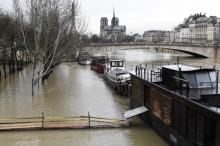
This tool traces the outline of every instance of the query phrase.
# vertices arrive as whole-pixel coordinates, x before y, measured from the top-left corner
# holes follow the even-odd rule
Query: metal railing
[[[155,81],[161,81],[161,68],[153,68],[152,66],[152,69],[147,68],[146,66],[144,67],[141,65],[137,65],[135,69],[135,74],[140,77],[144,79],[152,82]]]
[[[185,95],[187,98],[188,100],[190,88],[190,82],[188,82],[188,81],[181,78],[176,77],[172,77],[174,81],[175,84],[177,81],[178,85],[177,88],[173,88],[175,94],[177,90],[175,89],[178,89],[180,95],[184,95],[183,92],[185,89],[186,91],[186,95]]]

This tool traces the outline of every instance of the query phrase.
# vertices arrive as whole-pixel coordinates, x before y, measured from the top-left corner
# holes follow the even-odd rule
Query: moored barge
[[[92,57],[92,62],[90,66],[91,66],[91,70],[93,70],[97,72],[98,73],[99,73],[103,74],[106,66],[107,60],[108,60],[106,56],[101,55],[97,55]]]
[[[89,52],[85,51],[80,51],[79,53],[78,60],[79,64],[84,65],[90,65],[91,63],[91,54],[90,56]]]
[[[148,112],[141,115],[140,117],[155,129],[159,135],[165,139],[170,145],[177,146],[220,146],[220,96],[218,79],[219,73],[215,68],[206,68],[186,66],[186,65],[175,64],[173,65],[162,66],[156,69],[149,69],[142,66],[137,66],[135,73],[131,74],[132,93],[130,106],[133,108],[144,106],[148,108]]]
[[[126,70],[124,66],[124,62],[121,60],[110,60],[104,71],[104,74],[107,80],[111,86],[115,89],[118,94],[123,95],[128,95],[130,92],[130,73]]]

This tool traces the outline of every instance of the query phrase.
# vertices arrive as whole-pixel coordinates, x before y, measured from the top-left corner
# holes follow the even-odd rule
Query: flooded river
[[[21,72],[12,75],[6,79],[1,79],[0,84],[0,117],[28,117],[41,116],[42,111],[47,116],[76,116],[87,115],[88,111],[93,116],[121,119],[122,113],[129,108],[129,98],[118,96],[109,86],[103,78],[103,76],[92,71],[91,71],[89,66],[82,66],[75,63],[62,63],[53,73],[48,80],[35,91],[35,96],[31,97],[31,66],[28,67]],[[167,146],[167,144],[147,125],[137,118],[133,120],[133,126],[130,128],[114,129],[82,130],[69,130],[37,131],[2,132],[0,132],[0,145],[3,146],[83,146]],[[185,54],[162,53],[157,53],[150,50],[136,49],[138,50],[120,50],[108,52],[110,58],[115,59],[122,59],[126,61],[126,66],[131,67],[141,63],[147,63],[149,64],[163,62],[175,62],[178,56],[180,57],[182,62],[189,62],[198,63],[202,62],[208,64],[219,63],[220,61],[216,59],[194,59]]]

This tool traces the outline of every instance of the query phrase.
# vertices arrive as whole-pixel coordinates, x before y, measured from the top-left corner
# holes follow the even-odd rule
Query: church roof
[[[112,27],[110,24],[109,26],[105,26],[104,29],[104,31],[125,31],[126,29],[126,27],[124,26],[116,25]]]

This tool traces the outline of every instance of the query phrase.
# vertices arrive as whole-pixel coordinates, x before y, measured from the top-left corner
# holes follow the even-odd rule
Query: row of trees
[[[87,35],[83,35],[82,37],[82,41],[86,44],[88,45],[90,43],[112,43],[112,41],[110,40],[105,40],[99,37],[99,36],[95,34],[90,37]],[[133,35],[126,35],[125,39],[124,37],[123,40],[120,42],[132,42],[137,41],[141,41],[143,40],[139,40],[135,39],[138,37],[136,36],[137,34]]]
[[[5,79],[7,75],[7,70],[11,73],[17,71],[15,70],[20,70],[22,69],[24,64],[22,63],[26,62],[26,63],[30,61],[30,58],[27,53],[23,52],[23,44],[21,40],[21,37],[18,32],[19,30],[18,26],[18,22],[13,19],[12,18],[10,15],[0,12],[0,59],[2,67],[2,70],[4,74]],[[5,67],[8,66],[8,69]],[[1,69],[0,72],[1,74]]]
[[[34,86],[42,79],[43,80],[47,79],[54,69],[61,63],[65,61],[73,61],[76,59],[77,53],[81,47],[82,43],[81,39],[82,35],[85,31],[86,27],[84,20],[81,16],[79,12],[79,6],[77,1],[73,0],[13,0],[13,7],[14,11],[12,15],[4,15],[8,20],[11,24],[10,28],[6,31],[3,29],[7,28],[5,23],[1,28],[5,33],[1,33],[0,29],[0,47],[2,51],[6,50],[9,48],[18,54],[17,56],[20,56],[28,61],[31,59],[33,67],[32,86],[32,94],[34,90]],[[3,55],[3,60],[5,59]]]

